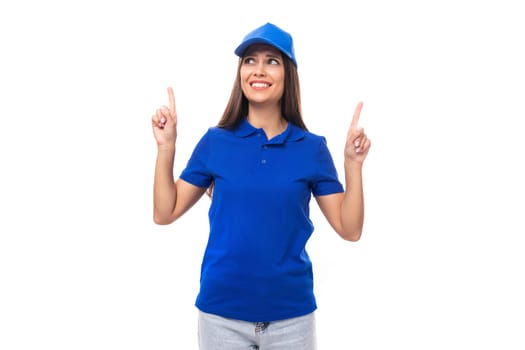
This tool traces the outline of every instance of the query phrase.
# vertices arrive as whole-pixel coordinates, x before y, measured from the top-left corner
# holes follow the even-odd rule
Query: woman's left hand
[[[358,123],[363,103],[359,102],[355,110],[347,136],[344,154],[345,161],[357,162],[361,164],[363,163],[368,153],[371,143],[370,139],[366,135],[363,128],[358,127]]]

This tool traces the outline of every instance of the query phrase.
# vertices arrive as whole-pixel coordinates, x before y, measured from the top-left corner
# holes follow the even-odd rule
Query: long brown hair
[[[283,95],[281,99],[281,113],[284,119],[306,131],[308,130],[303,120],[302,115],[301,103],[300,86],[299,78],[297,68],[287,56],[283,55],[283,59],[285,74]],[[243,63],[243,58],[240,58],[238,63],[237,72],[229,100],[221,118],[217,125],[218,127],[228,129],[235,129],[248,114],[248,101],[243,92],[241,86],[240,70]],[[210,198],[213,192],[214,183],[212,181],[206,192]]]

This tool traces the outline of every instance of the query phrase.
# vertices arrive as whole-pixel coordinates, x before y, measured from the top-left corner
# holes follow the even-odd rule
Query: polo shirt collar
[[[304,130],[290,122],[288,122],[288,126],[284,132],[276,136],[269,141],[269,143],[274,144],[281,144],[287,142],[297,141],[303,138],[306,132]],[[243,118],[243,119],[239,125],[234,131],[235,135],[241,138],[247,137],[261,130],[253,126],[248,122],[247,118]]]

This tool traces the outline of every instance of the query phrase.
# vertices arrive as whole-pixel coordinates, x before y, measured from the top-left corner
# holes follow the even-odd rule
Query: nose
[[[258,77],[263,76],[265,75],[264,64],[263,62],[258,62],[260,63],[257,63],[254,69],[253,75],[258,76]]]

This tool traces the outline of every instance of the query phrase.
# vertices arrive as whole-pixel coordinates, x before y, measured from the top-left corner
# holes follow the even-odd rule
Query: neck
[[[282,116],[280,112],[280,108],[268,109],[269,108],[261,109],[251,107],[249,111],[247,118],[251,125],[257,128],[262,128],[264,131],[268,139],[270,139],[275,136],[283,132],[286,128],[288,123]]]

